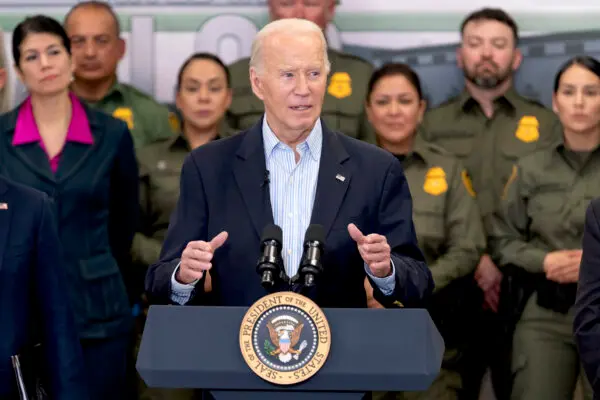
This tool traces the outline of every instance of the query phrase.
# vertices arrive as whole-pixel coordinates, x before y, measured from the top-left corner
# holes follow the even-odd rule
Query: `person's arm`
[[[453,281],[469,274],[474,271],[486,246],[486,238],[479,210],[466,171],[458,165],[451,175],[452,180],[447,199],[445,219],[444,223],[446,252],[436,259],[430,267],[434,281],[436,292],[445,287]]]
[[[146,290],[151,304],[185,304],[197,291],[203,291],[204,280],[206,275],[193,285],[180,286],[174,283],[176,270],[179,265],[182,253],[189,242],[199,240],[206,240],[207,232],[207,207],[202,179],[192,155],[186,157],[182,169],[180,181],[180,195],[175,209],[172,215],[161,253],[160,260],[149,267],[146,277]]]
[[[88,389],[86,383],[85,368],[79,339],[74,320],[73,312],[67,296],[66,279],[57,230],[48,197],[44,195],[40,209],[39,226],[37,232],[34,282],[32,283],[35,290],[35,303],[41,323],[42,333],[41,341],[46,362],[46,369],[50,376],[50,395],[52,399],[63,400],[77,400],[89,398]]]
[[[112,253],[120,268],[131,302],[135,303],[140,300],[143,286],[143,277],[136,274],[132,264],[131,249],[133,238],[138,226],[139,208],[139,192],[138,169],[133,142],[129,131],[124,124],[120,124],[125,132],[121,133],[121,138],[111,173],[110,188],[110,200],[108,220],[109,237]]]
[[[162,241],[153,237],[156,231],[157,214],[152,203],[154,197],[152,186],[152,177],[150,173],[142,160],[139,161],[139,195],[140,199],[139,206],[139,228],[134,237],[131,251],[136,268],[146,272],[148,266],[158,261],[162,247]]]
[[[499,209],[490,217],[489,245],[492,257],[499,266],[514,265],[533,273],[544,273],[544,260],[547,253],[546,251],[533,245],[527,240],[530,221],[527,211],[527,200],[522,194],[522,189],[524,185],[524,177],[519,168],[515,166],[510,180],[507,184]]]
[[[588,379],[596,393],[600,393],[600,231],[599,220],[600,216],[595,209],[594,204],[598,204],[598,200],[594,200],[588,207],[586,214],[585,225],[583,237],[583,253],[579,273],[579,283],[574,308],[575,312],[574,323],[574,334],[582,363]]]
[[[374,297],[378,302],[387,307],[398,305],[409,306],[422,304],[423,300],[433,292],[434,284],[430,271],[418,246],[412,218],[412,200],[408,184],[399,161],[394,159],[388,169],[383,186],[379,204],[378,233],[386,237],[388,243],[391,248],[391,264],[394,280],[393,290],[389,293],[385,289],[391,287],[379,280],[373,280],[369,274],[365,275],[369,278],[374,289]]]

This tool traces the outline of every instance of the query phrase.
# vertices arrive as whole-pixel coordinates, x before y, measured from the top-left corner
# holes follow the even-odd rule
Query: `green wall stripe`
[[[382,31],[405,32],[450,32],[457,31],[465,14],[461,13],[418,13],[363,12],[359,13],[338,13],[334,22],[341,32],[373,32]],[[513,13],[521,31],[532,31],[555,32],[590,30],[600,29],[600,12],[579,13]],[[195,32],[208,20],[214,15],[199,12],[195,14],[172,14],[156,13],[155,18],[155,30],[161,32]],[[2,11],[0,15],[0,25],[6,31],[12,31],[17,24],[24,18],[27,14]],[[249,19],[259,26],[263,26],[268,20],[267,14],[263,12],[239,14]],[[129,12],[119,14],[123,31],[130,31],[129,17],[137,14]],[[52,13],[48,15],[62,21],[64,13]],[[149,15],[147,12],[138,15]]]

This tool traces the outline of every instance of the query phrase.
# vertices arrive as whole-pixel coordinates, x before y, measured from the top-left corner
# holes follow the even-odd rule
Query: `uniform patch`
[[[447,191],[448,187],[445,171],[440,167],[433,167],[428,170],[426,175],[425,180],[423,187],[424,191],[429,194],[436,196],[440,195]]]
[[[173,133],[177,133],[181,131],[180,122],[178,116],[173,112],[169,112],[169,123]]]
[[[341,99],[350,96],[352,93],[352,82],[349,74],[345,72],[337,72],[332,75],[328,89],[328,93],[332,96]]]
[[[515,135],[520,141],[527,143],[536,142],[539,138],[539,122],[536,117],[532,116],[523,116],[519,122]]]
[[[476,195],[475,190],[474,192],[472,181],[466,170],[461,171],[461,178],[464,185],[468,193],[473,197],[477,196]]]
[[[127,123],[128,127],[130,130],[134,128],[133,112],[132,112],[131,108],[125,107],[119,107],[113,112],[112,116],[123,121]]]

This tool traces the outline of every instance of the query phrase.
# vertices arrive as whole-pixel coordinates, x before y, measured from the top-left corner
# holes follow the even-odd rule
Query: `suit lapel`
[[[92,151],[95,147],[95,145],[84,144],[75,142],[66,142],[63,149],[56,175],[56,179],[59,181],[65,181],[74,173],[81,169],[81,166],[92,153]]]
[[[273,223],[273,215],[270,198],[269,186],[264,184],[265,179],[266,167],[262,137],[262,122],[259,122],[246,133],[233,161],[233,170],[236,181],[257,234],[260,237],[265,226]]]
[[[104,127],[97,121],[96,116],[92,113],[90,108],[83,102],[81,102],[84,109],[93,138],[93,145],[76,142],[66,142],[63,149],[56,174],[56,179],[60,182],[67,180],[75,173],[79,171],[90,155],[98,148],[98,144],[101,139]]]
[[[16,154],[29,169],[45,180],[51,182],[55,182],[55,177],[53,172],[51,169],[47,154],[38,143],[30,143],[28,144],[20,145],[13,148]]]
[[[349,167],[345,162],[349,156],[336,134],[328,130],[323,123],[323,145],[321,157],[315,198],[311,220],[311,224],[321,224],[324,228],[326,236],[330,230],[340,208],[351,180],[351,172]]]
[[[8,207],[7,209],[0,209],[0,271],[2,270],[2,266],[4,257],[5,249],[8,237],[8,233],[10,228],[10,223],[12,212],[13,206],[10,201],[8,187],[5,181],[0,177],[0,203],[6,203]]]

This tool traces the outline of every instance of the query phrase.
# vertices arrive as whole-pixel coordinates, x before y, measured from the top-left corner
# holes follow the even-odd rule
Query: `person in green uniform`
[[[369,81],[366,108],[367,115],[375,130],[379,146],[394,154],[402,162],[413,200],[413,219],[420,247],[431,270],[435,285],[434,295],[428,308],[445,341],[446,349],[440,373],[427,391],[416,393],[376,393],[375,398],[420,399],[458,399],[461,387],[461,377],[457,369],[461,348],[468,344],[462,341],[466,321],[457,320],[463,313],[469,296],[462,292],[464,279],[472,274],[485,248],[485,237],[474,192],[469,177],[457,158],[437,146],[424,141],[419,126],[426,108],[418,75],[408,65],[391,63],[376,70]],[[372,297],[368,297],[369,307],[380,307]],[[372,288],[366,287],[368,293],[372,293]]]
[[[522,158],[513,168],[503,194],[500,209],[493,215],[490,239],[493,256],[500,267],[513,265],[524,270],[531,276],[532,290],[515,331],[512,368],[515,378],[511,399],[542,399],[547,400],[572,398],[581,369],[573,332],[574,304],[582,252],[581,246],[586,208],[592,199],[600,195],[600,63],[591,57],[577,57],[570,60],[559,70],[554,82],[553,107],[561,122],[556,128],[559,138],[553,145]],[[591,399],[586,377],[582,373],[584,393]]]
[[[372,65],[363,59],[353,55],[329,49],[328,54],[331,67],[321,116],[326,125],[331,129],[370,143],[375,143],[375,137],[366,119],[364,112],[364,102],[368,80],[373,70]],[[249,58],[244,58],[231,65],[230,69],[232,78],[233,100],[229,112],[230,125],[238,131],[250,128],[262,117],[264,110],[262,102],[253,94],[249,76]],[[271,21],[286,18],[301,18],[309,20],[315,23],[324,31],[333,18],[336,5],[336,0],[269,0],[268,4]]]
[[[177,128],[177,120],[167,107],[156,102],[152,97],[128,84],[117,81],[117,66],[125,52],[125,42],[120,36],[120,26],[118,18],[108,3],[93,1],[79,2],[69,12],[65,18],[64,25],[72,44],[72,51],[75,62],[74,80],[72,84],[72,90],[90,105],[126,122],[132,135],[136,149],[163,138],[172,137]]]
[[[520,96],[513,87],[513,75],[521,63],[522,55],[518,48],[518,28],[514,20],[503,10],[484,8],[467,16],[461,26],[461,43],[457,53],[458,66],[462,69],[465,77],[465,89],[460,95],[427,112],[423,120],[424,137],[455,155],[462,161],[471,177],[485,228],[488,232],[490,215],[498,205],[505,184],[509,178],[514,164],[522,157],[549,145],[555,138],[552,126],[557,123],[556,116],[548,109],[536,102]],[[500,298],[503,275],[490,258],[488,249],[481,259],[475,274],[475,281],[484,293],[484,305],[477,317],[481,320],[479,339],[473,342],[472,352],[469,356],[471,366],[465,373],[465,382],[468,399],[478,399],[481,380],[488,366],[492,367],[492,380],[497,399],[505,400],[510,390],[509,362],[506,358],[506,330],[497,314]]]
[[[224,136],[230,132],[225,122],[225,114],[232,100],[228,67],[216,56],[206,53],[196,53],[188,58],[181,67],[177,79],[176,105],[182,116],[182,131],[177,136],[148,145],[138,151],[138,161],[140,165],[141,230],[134,237],[133,252],[136,263],[145,270],[149,265],[158,261],[162,246],[169,224],[170,215],[175,208],[178,200],[181,169],[185,158],[191,150]],[[142,400],[159,399],[181,400],[194,398],[195,390],[183,390],[149,389],[140,381],[141,387],[140,391]],[[210,291],[210,280],[208,275],[205,286],[206,292]]]

